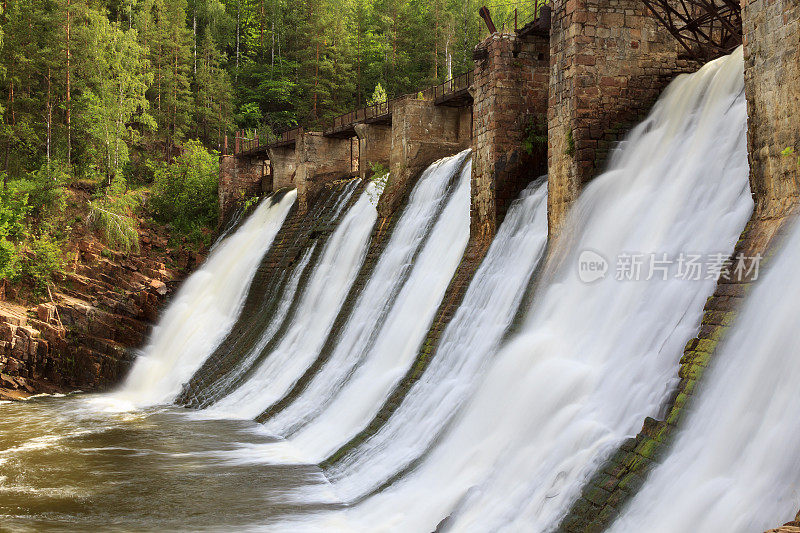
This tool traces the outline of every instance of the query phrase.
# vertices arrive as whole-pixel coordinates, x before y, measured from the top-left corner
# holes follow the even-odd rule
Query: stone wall
[[[298,192],[298,207],[302,213],[307,210],[310,200],[320,192],[324,184],[349,176],[352,171],[354,155],[354,144],[351,139],[345,139],[326,137],[320,132],[306,132],[298,137],[295,147],[296,162],[294,183]]]
[[[800,3],[796,0],[742,0],[743,18],[745,73],[745,91],[748,104],[748,134],[751,187],[756,205],[756,214],[761,218],[776,218],[787,214],[796,204],[800,195],[798,180],[800,149]],[[794,150],[794,155],[782,155],[786,148]]]
[[[264,190],[264,178],[267,174],[266,163],[261,159],[254,157],[236,157],[232,155],[222,155],[220,159],[220,175],[218,191],[220,214],[220,220],[224,220],[236,204],[251,197],[260,195]]]
[[[272,148],[268,150],[271,171],[273,191],[288,187],[295,187],[295,178],[296,164],[295,145],[289,145]]]
[[[509,205],[531,181],[547,172],[547,121],[549,54],[549,38],[536,35],[520,38],[513,34],[495,33],[480,44],[475,51],[476,64],[473,91],[473,120],[472,215],[472,234],[476,236],[492,236],[501,223]]]
[[[549,131],[548,152],[549,185],[548,208],[551,234],[557,234],[566,213],[586,183],[603,170],[609,149],[626,133],[630,126],[647,113],[664,87],[677,73],[696,70],[699,66],[679,57],[680,45],[647,11],[644,3],[638,0],[554,0],[552,7],[549,108],[548,125]]]
[[[471,114],[469,110],[443,106],[435,106],[433,101],[410,97],[392,103],[392,138],[390,156],[390,177],[378,205],[378,211],[381,216],[388,217],[397,209],[408,190],[412,189],[416,180],[425,168],[435,161],[458,152],[469,147]]]
[[[388,168],[390,159],[391,146],[392,140],[392,129],[391,125],[374,124],[356,124],[355,130],[358,137],[359,147],[358,153],[359,157],[358,165],[360,178],[365,179],[371,175],[371,169],[373,165],[380,165]]]
[[[800,533],[800,513],[798,513],[794,520],[785,524],[779,528],[770,530],[765,533]]]

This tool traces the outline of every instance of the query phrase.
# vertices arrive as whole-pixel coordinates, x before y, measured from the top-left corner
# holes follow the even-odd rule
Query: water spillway
[[[230,392],[214,404],[213,409],[219,412],[245,418],[254,418],[264,406],[278,400],[294,383],[319,352],[342,303],[363,261],[372,227],[377,217],[377,212],[372,200],[377,184],[373,183],[367,187],[358,200],[348,211],[334,233],[330,237],[313,269],[300,298],[294,319],[283,335],[278,345],[260,361],[248,357],[243,361],[243,365],[255,364],[247,376]],[[254,353],[260,352],[260,342],[254,349]]]
[[[699,323],[704,302],[714,289],[716,279],[705,274],[696,281],[679,280],[675,262],[661,276],[647,274],[631,279],[618,275],[616,262],[633,255],[677,258],[684,249],[703,254],[729,255],[753,207],[749,192],[745,142],[745,108],[741,51],[674,82],[658,102],[649,117],[633,131],[613,157],[609,170],[589,185],[572,212],[519,334],[496,353],[474,393],[422,460],[387,487],[341,513],[358,531],[374,523],[388,523],[394,531],[428,531],[439,527],[456,531],[547,530],[555,526],[595,465],[626,436],[635,432],[646,416],[655,416],[669,393],[682,348]],[[576,269],[585,250],[608,262],[605,278],[581,280]],[[313,520],[298,527],[327,527]]]
[[[297,296],[311,277],[311,264],[315,262],[324,249],[324,244],[335,230],[344,210],[360,197],[361,180],[353,180],[346,183],[335,183],[304,212],[296,209],[288,216],[277,241],[263,258],[256,274],[239,320],[226,337],[185,385],[177,400],[180,404],[200,408],[207,407],[237,387],[263,358],[281,339],[282,335],[291,325],[294,314],[300,302]]]
[[[170,401],[179,393],[182,385],[203,362],[233,326],[242,308],[242,304],[259,262],[270,246],[296,199],[296,190],[277,194],[264,200],[236,233],[224,236],[212,250],[205,264],[187,280],[161,318],[118,395],[139,405],[148,405]]]
[[[333,353],[304,390],[287,408],[264,422],[267,431],[280,435],[290,435],[286,444],[307,460],[319,463],[366,424],[394,385],[403,375],[416,354],[439,304],[461,258],[469,236],[469,189],[471,165],[465,161],[466,152],[429,167],[410,197],[409,204],[339,338]],[[408,268],[406,276],[397,274]],[[447,201],[437,206],[440,197]]]
[[[667,454],[652,472],[642,488],[609,530],[615,533],[638,531],[669,532],[695,530],[738,532],[763,531],[792,520],[798,507],[797,487],[800,482],[800,468],[796,445],[800,430],[800,404],[797,400],[797,384],[800,377],[800,360],[797,356],[798,304],[800,300],[800,285],[796,278],[797,263],[800,258],[800,227],[795,227],[775,257],[770,259],[767,271],[761,273],[727,339],[723,342],[709,368],[687,419]]]
[[[682,347],[696,334],[705,301],[717,284],[712,258],[728,257],[753,209],[748,180],[742,50],[673,81],[650,113],[613,152],[608,170],[588,184],[556,239],[547,240],[548,180],[533,180],[511,207],[462,288],[454,285],[476,240],[470,240],[471,153],[467,151],[437,161],[418,177],[400,210],[383,219],[376,208],[386,180],[347,179],[329,184],[300,212],[292,190],[263,201],[250,216],[233,225],[168,308],[125,385],[115,394],[33,400],[26,429],[0,442],[0,507],[18,525],[96,527],[280,531],[553,531],[598,465],[649,417],[657,416],[674,389]],[[674,449],[614,527],[616,531],[718,529],[748,531],[788,520],[795,505],[790,491],[800,475],[790,445],[795,429],[781,417],[796,415],[790,387],[799,369],[779,357],[792,349],[792,253],[780,256],[749,305]],[[699,256],[704,265],[696,277],[686,277],[685,255]],[[6,429],[25,414],[22,404],[4,408]],[[162,506],[146,507],[161,482],[170,488]],[[48,472],[65,476],[62,486],[53,487]]]
[[[472,384],[481,370],[487,367],[520,302],[524,289],[542,256],[547,238],[546,183],[540,180],[531,185],[512,206],[466,293],[463,301],[442,335],[436,354],[421,380],[412,387],[398,409],[381,430],[341,458],[328,472],[338,495],[347,501],[351,501],[372,491],[420,457],[447,426],[448,422],[468,396]]]

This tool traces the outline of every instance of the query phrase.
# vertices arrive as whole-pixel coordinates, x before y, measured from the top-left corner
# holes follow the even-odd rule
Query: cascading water
[[[432,231],[444,208],[454,174],[458,171],[468,154],[464,153],[437,162],[426,170],[419,180],[380,260],[354,309],[352,317],[336,345],[336,351],[350,357],[367,352],[376,336],[376,330],[380,327],[408,276],[415,258],[419,255],[426,238]],[[273,364],[273,374],[258,373],[228,396],[224,398],[211,409],[216,412],[233,413],[244,418],[253,418],[283,397],[321,350],[325,337],[321,335],[316,345],[299,361],[295,350],[290,348],[284,351],[286,357],[291,357],[296,372],[291,373],[291,380],[286,380],[287,372],[285,364]],[[309,334],[302,324],[296,324],[297,334],[306,340]],[[325,327],[324,334],[329,331],[334,315]],[[365,190],[365,198],[372,198],[375,194]],[[266,361],[282,362],[270,355]],[[343,236],[351,230],[340,227]],[[314,276],[318,276],[319,268],[315,266]],[[302,317],[304,312],[298,311],[296,315]],[[336,306],[337,312],[341,304],[341,299]],[[374,207],[370,201],[370,206],[374,213]]]
[[[232,389],[235,385],[246,373],[250,369],[278,332],[286,317],[293,300],[296,296],[300,280],[308,268],[316,247],[316,242],[305,252],[293,270],[286,284],[283,288],[280,300],[266,327],[257,342],[244,359],[238,362],[237,366],[231,371],[218,376],[214,381],[206,386],[203,392],[207,397],[215,398],[223,394],[227,390]]]
[[[421,379],[410,390],[399,408],[379,432],[347,455],[328,473],[338,497],[345,501],[350,501],[372,490],[420,457],[445,427],[467,397],[477,375],[485,369],[518,308],[525,287],[541,258],[547,238],[547,183],[536,182],[526,189],[519,200],[513,203],[453,318],[443,333],[435,356]]]
[[[799,225],[793,231],[779,254],[770,261],[769,269],[750,294],[729,337],[720,347],[696,393],[695,404],[669,453],[651,474],[645,484],[609,531],[615,532],[647,531],[657,533],[677,533],[689,531],[761,532],[793,519],[800,503],[796,489],[800,483],[800,467],[796,444],[800,438],[800,404],[797,394],[797,384],[800,380],[800,359],[797,352],[797,332],[800,327],[800,285],[796,275],[800,254],[800,229]]]
[[[230,530],[311,531],[547,531],[555,527],[589,475],[624,438],[636,432],[646,416],[654,416],[673,387],[682,346],[693,335],[716,276],[682,280],[676,260],[650,272],[653,256],[675,259],[683,252],[727,256],[752,209],[747,179],[741,50],[671,84],[651,113],[613,155],[610,169],[587,186],[541,268],[546,232],[546,186],[534,184],[510,210],[427,368],[378,431],[337,459],[324,477],[317,466],[298,462],[319,461],[367,425],[411,365],[468,241],[468,152],[437,162],[420,178],[361,292],[354,288],[377,216],[374,204],[382,184],[373,182],[355,202],[345,193],[325,200],[326,229],[338,221],[335,232],[313,245],[315,227],[299,228],[273,274],[250,284],[295,199],[294,190],[265,203],[215,247],[203,269],[189,279],[165,313],[124,388],[110,396],[138,406],[169,402],[218,346],[236,343],[187,389],[206,410],[194,411],[166,405],[131,410],[103,409],[109,397],[37,398],[26,404],[3,405],[0,436],[0,517],[18,529]],[[794,297],[800,288],[790,277],[800,235],[795,235],[755,294],[730,342],[726,344],[672,453],[615,526],[620,531],[757,530],[790,518],[797,504],[791,491],[800,478],[792,444],[800,408],[792,399],[800,365],[793,363]],[[518,332],[504,342],[511,321],[528,306],[520,300],[536,269],[536,291]],[[245,308],[269,285],[269,305],[236,321],[251,285]],[[645,257],[639,281],[625,279],[638,256]],[[263,418],[265,425],[225,416]]]
[[[461,259],[469,237],[469,199],[471,168],[467,151],[431,166],[414,191],[410,203],[366,287],[331,357],[302,394],[287,408],[265,424],[267,431],[279,435],[292,435],[277,449],[273,449],[274,457],[315,463],[324,459],[368,423],[394,386],[403,376],[415,357],[447,287]],[[443,194],[455,175],[458,179],[452,194]],[[448,198],[447,203],[436,209],[439,198]],[[397,273],[410,266],[407,278]]]
[[[372,199],[376,194],[380,195],[380,183],[372,182],[366,188],[359,199],[348,211],[333,234],[326,243],[319,261],[315,264],[311,277],[304,290],[293,322],[279,344],[249,376],[241,385],[216,403],[211,409],[216,413],[245,418],[254,418],[264,406],[279,399],[295,382],[321,349],[341,305],[348,292],[363,261],[371,232],[378,214]]]
[[[378,524],[391,531],[430,531],[438,526],[457,531],[545,531],[555,526],[595,466],[626,436],[636,432],[645,416],[654,416],[665,399],[676,372],[682,346],[697,327],[705,300],[716,285],[712,275],[696,281],[681,280],[674,264],[649,276],[645,266],[641,280],[626,280],[616,269],[634,255],[676,258],[685,251],[728,256],[751,211],[746,154],[742,50],[707,65],[695,74],[679,77],[662,96],[647,119],[635,129],[614,156],[609,170],[589,184],[571,213],[522,330],[495,358],[475,393],[421,463],[389,487],[337,515],[300,518],[287,526],[327,529],[342,521],[360,531]],[[577,269],[589,250],[595,263],[606,261],[608,271],[598,279],[581,281]]]
[[[303,221],[296,215],[289,221],[280,241],[263,259],[245,302],[242,318],[186,384],[176,400],[179,404],[200,408],[208,406],[239,386],[281,339],[282,335],[291,324],[296,307],[301,300],[296,294],[302,294],[311,269],[323,247],[319,243],[327,241],[327,228],[336,226],[340,221],[340,215],[351,202],[362,180],[350,180],[344,185],[335,185],[302,215]],[[379,192],[377,187],[371,187],[371,191]],[[296,262],[304,266],[299,269]]]
[[[297,193],[293,190],[265,199],[237,231],[215,245],[204,265],[187,279],[155,327],[148,343],[139,357],[116,398],[139,405],[149,405],[167,402],[173,399],[182,386],[230,330],[240,313],[242,304],[259,262],[271,244],[295,201]]]

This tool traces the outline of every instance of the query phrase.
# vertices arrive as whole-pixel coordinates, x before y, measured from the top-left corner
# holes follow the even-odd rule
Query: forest
[[[195,242],[207,244],[217,222],[216,189],[218,158],[225,136],[241,128],[259,133],[262,140],[283,129],[299,125],[312,128],[331,117],[362,105],[424,88],[472,68],[472,49],[486,31],[478,14],[478,0],[3,0],[0,17],[0,167],[3,183],[0,223],[0,278],[13,279],[32,271],[31,257],[44,256],[43,263],[58,267],[58,245],[71,221],[64,219],[65,191],[76,183],[93,193],[86,221],[111,246],[126,251],[137,246],[136,227],[144,218],[167,224],[168,229]],[[498,27],[511,23],[512,14],[521,2],[491,4]]]

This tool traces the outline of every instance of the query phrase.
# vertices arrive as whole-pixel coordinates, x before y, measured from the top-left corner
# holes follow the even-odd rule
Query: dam
[[[147,531],[633,532],[738,531],[798,531],[800,402],[794,389],[800,371],[797,326],[800,286],[793,275],[800,230],[793,219],[798,199],[797,139],[800,121],[800,5],[794,0],[715,1],[687,24],[669,24],[681,2],[629,0],[555,0],[537,7],[535,18],[512,31],[494,31],[473,50],[474,69],[436,86],[337,116],[319,130],[296,127],[262,140],[239,131],[220,156],[219,200],[222,231],[203,262],[171,296],[120,382],[103,391],[34,396],[25,401],[0,403],[0,516],[10,531]]]

